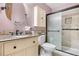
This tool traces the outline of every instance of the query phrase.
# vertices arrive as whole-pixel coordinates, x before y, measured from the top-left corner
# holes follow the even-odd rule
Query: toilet
[[[45,42],[45,35],[41,35],[40,37],[39,35],[38,42],[41,48],[40,49],[40,56],[52,56],[53,55],[53,51],[54,51],[56,46],[50,43]]]

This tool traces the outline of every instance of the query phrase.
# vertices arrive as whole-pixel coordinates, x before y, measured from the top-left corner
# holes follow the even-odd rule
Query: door
[[[25,49],[23,49],[18,51],[17,51],[11,54],[6,55],[8,56],[26,56]]]
[[[62,27],[61,23],[61,19],[62,15],[61,17],[62,13],[55,13],[57,14],[52,14],[47,16],[47,23],[48,21],[47,26],[47,34],[48,42],[53,44],[57,46],[56,47],[57,49],[61,49],[61,41],[62,43],[61,35],[61,31]]]
[[[36,43],[36,45],[29,47],[24,51],[27,53],[27,56],[38,56],[38,45]]]

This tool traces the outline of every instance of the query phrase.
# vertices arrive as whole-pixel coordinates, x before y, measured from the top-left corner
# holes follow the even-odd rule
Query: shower
[[[78,8],[74,8],[66,10],[61,11],[57,13],[54,13],[47,15],[47,40],[48,42],[53,44],[56,45],[56,50],[60,51],[73,55],[79,55],[79,42],[78,44],[79,40],[79,8],[77,7]]]

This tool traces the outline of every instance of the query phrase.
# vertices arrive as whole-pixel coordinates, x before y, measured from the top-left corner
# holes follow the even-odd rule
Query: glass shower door
[[[47,23],[48,21],[47,26],[47,36],[48,42],[53,44],[56,45],[57,50],[58,49],[61,49],[62,44],[61,33],[61,28],[62,30],[61,23],[61,14],[63,13],[58,13],[54,14],[47,16]]]

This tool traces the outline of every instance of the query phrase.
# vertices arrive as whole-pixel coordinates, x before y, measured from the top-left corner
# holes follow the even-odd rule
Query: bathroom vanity
[[[7,39],[8,38],[4,39],[0,39],[0,56],[37,56],[38,54],[38,40],[37,42],[38,36],[36,35],[28,35],[24,36],[17,36],[11,37]]]

